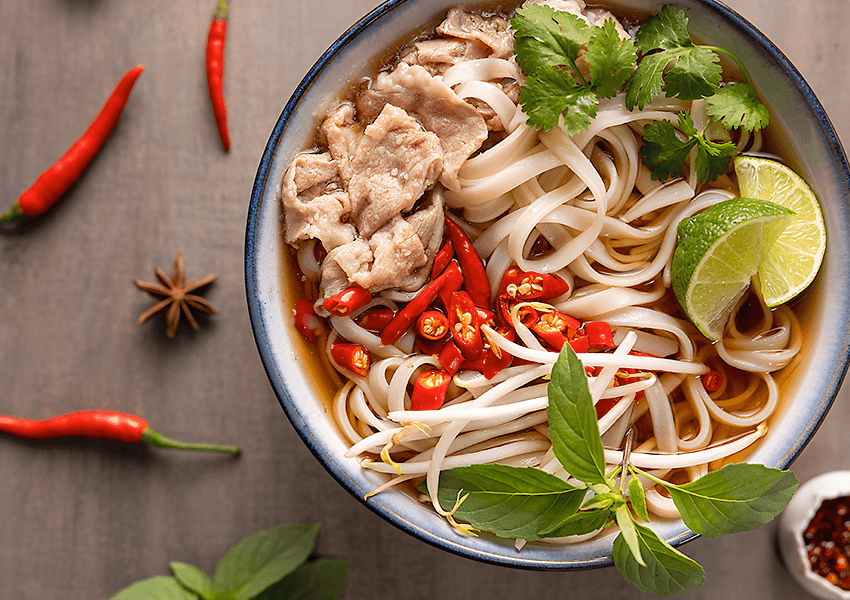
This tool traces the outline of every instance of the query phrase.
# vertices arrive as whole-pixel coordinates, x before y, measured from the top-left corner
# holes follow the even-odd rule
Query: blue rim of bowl
[[[509,557],[470,548],[435,535],[383,506],[366,500],[347,485],[344,472],[327,461],[323,450],[305,430],[303,419],[290,408],[292,400],[276,369],[277,364],[269,346],[258,291],[256,260],[257,230],[268,174],[279,142],[293,113],[312,84],[341,51],[369,26],[404,4],[421,0],[388,0],[354,24],[325,51],[300,82],[282,111],[273,129],[260,161],[251,196],[246,228],[245,259],[246,290],[250,321],[260,357],[280,405],[301,438],[318,460],[349,493],[375,513],[402,530],[434,546],[465,557],[496,565],[538,570],[567,570],[609,566],[613,564],[611,557],[573,561],[524,561],[519,554]],[[802,76],[783,53],[763,34],[739,14],[716,0],[695,0],[722,16],[760,46],[771,57],[793,84],[820,125],[820,130],[827,140],[836,163],[842,168],[845,198],[850,197],[850,171],[843,148],[833,127],[820,102]],[[828,400],[812,418],[810,428],[775,466],[783,469],[790,465],[812,438],[832,405],[846,373],[850,356],[850,339],[845,335],[843,360],[829,384],[827,391]],[[699,535],[688,530],[667,540],[674,547],[696,539]]]

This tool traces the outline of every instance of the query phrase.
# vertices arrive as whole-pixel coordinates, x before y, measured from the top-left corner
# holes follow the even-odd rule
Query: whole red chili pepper
[[[706,391],[710,393],[718,390],[722,386],[723,380],[723,375],[719,372],[715,370],[712,370],[701,376],[702,383]]]
[[[325,299],[322,305],[324,309],[333,314],[339,316],[346,316],[369,303],[372,298],[372,294],[367,290],[359,286],[352,286],[335,295]]]
[[[368,375],[369,370],[371,363],[371,357],[367,349],[363,345],[341,342],[336,342],[331,347],[331,355],[334,361],[341,367],[364,377]]]
[[[372,332],[380,332],[391,321],[394,315],[393,310],[386,306],[376,306],[369,309],[360,315],[357,320],[358,324],[365,329]]]
[[[452,262],[442,274],[424,287],[405,307],[401,309],[384,329],[381,334],[381,344],[388,345],[395,343],[399,338],[429,306],[438,295],[445,281],[455,275],[459,268],[456,262]]]
[[[229,10],[227,0],[218,0],[211,24],[209,29],[206,50],[206,67],[208,88],[214,116],[221,142],[225,151],[230,151],[230,139],[227,126],[227,112],[223,93],[224,55]]]
[[[465,359],[474,360],[480,356],[483,349],[483,342],[478,313],[476,307],[468,293],[463,290],[453,293],[448,311],[448,317],[450,330],[455,342]]]
[[[436,254],[431,273],[432,278],[439,276],[445,269],[454,256],[454,251],[450,239],[447,239],[446,241]]]
[[[312,342],[316,342],[323,329],[322,322],[314,312],[313,303],[306,297],[302,297],[297,301],[294,313],[294,323],[296,327],[306,338]]]
[[[439,340],[445,337],[449,331],[449,323],[447,317],[442,313],[436,310],[427,310],[421,314],[417,320],[417,334],[429,340]]]
[[[60,415],[44,420],[32,420],[0,415],[0,431],[20,437],[32,439],[47,439],[75,437],[106,439],[129,443],[143,443],[158,447],[179,449],[239,453],[240,449],[237,446],[179,442],[165,437],[150,427],[145,419],[121,412],[109,410],[89,410]]]
[[[451,375],[444,370],[434,369],[423,372],[416,378],[411,395],[411,410],[436,410],[444,403],[451,379]]]
[[[86,168],[93,160],[115,127],[128,100],[134,84],[144,69],[144,65],[139,65],[129,71],[120,81],[94,120],[86,131],[66,152],[55,164],[39,176],[30,188],[22,194],[12,208],[0,216],[0,223],[10,222],[24,215],[33,218],[43,215],[60,199],[81,176]]]
[[[464,284],[467,292],[475,305],[485,308],[490,306],[490,284],[482,261],[470,240],[462,229],[450,219],[446,217],[446,228],[464,276]]]

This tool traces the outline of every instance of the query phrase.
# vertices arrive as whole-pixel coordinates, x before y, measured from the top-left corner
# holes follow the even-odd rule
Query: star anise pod
[[[192,308],[211,314],[220,314],[207,300],[193,292],[211,283],[218,277],[215,273],[198,280],[186,280],[182,251],[178,251],[170,279],[157,265],[154,269],[155,274],[160,283],[149,283],[134,279],[134,283],[139,289],[143,290],[160,299],[139,317],[138,322],[143,323],[151,316],[167,308],[167,322],[166,335],[170,338],[175,337],[181,313],[185,315],[187,320],[194,329],[198,329],[199,325],[192,313]]]

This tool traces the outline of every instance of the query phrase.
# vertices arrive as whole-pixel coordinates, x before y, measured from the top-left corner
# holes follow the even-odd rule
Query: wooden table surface
[[[136,63],[146,65],[118,127],[95,162],[55,211],[32,227],[0,236],[0,413],[37,417],[99,406],[143,415],[165,435],[190,440],[241,444],[241,457],[176,452],[81,440],[44,443],[0,438],[0,597],[18,600],[104,600],[136,580],[168,573],[169,561],[185,561],[212,573],[219,557],[239,539],[282,522],[321,522],[316,553],[347,558],[352,566],[343,598],[523,598],[570,592],[572,598],[641,598],[612,568],[568,573],[517,571],[474,562],[428,546],[373,515],[331,478],[301,442],[278,405],[259,360],[249,323],[243,280],[243,244],[248,201],[259,158],[282,107],[312,62],[351,24],[377,4],[377,0],[232,0],[225,85],[233,144],[229,155],[221,151],[209,105],[203,65],[206,34],[213,1],[15,0],[4,3],[0,37],[0,197],[7,206],[81,134],[119,78]],[[781,48],[813,87],[842,138],[850,140],[850,60],[850,3],[845,0],[726,0]],[[772,524],[758,531],[689,543],[683,549],[705,567],[708,581],[689,598],[806,598],[777,560]],[[169,271],[178,249],[184,253],[188,276],[220,275],[205,296],[221,311],[196,332],[183,326],[175,339],[167,339],[161,318],[140,326],[135,320],[153,300],[133,286],[132,279],[152,280],[154,263]],[[850,412],[846,385],[825,423],[793,466],[800,480],[847,465]]]

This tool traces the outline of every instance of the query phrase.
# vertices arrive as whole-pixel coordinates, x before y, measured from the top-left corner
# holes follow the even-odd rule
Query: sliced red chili
[[[499,293],[508,295],[512,299],[527,301],[532,300],[546,300],[558,297],[569,291],[569,283],[559,276],[551,274],[543,274],[532,271],[525,272],[517,266],[512,266],[506,270],[499,287]]]
[[[453,294],[449,305],[448,316],[451,334],[465,359],[474,360],[479,357],[483,349],[483,342],[480,329],[480,323],[476,307],[468,293],[464,291],[458,291]]]
[[[569,344],[573,351],[577,353],[584,353],[588,352],[589,348],[589,344],[588,339],[586,335],[581,335],[574,339],[569,340]]]
[[[464,360],[463,356],[460,350],[453,340],[449,339],[442,347],[438,356],[438,360],[445,370],[452,375],[456,374]]]
[[[447,239],[435,256],[431,274],[432,279],[442,274],[445,269],[454,256],[454,250],[450,239]]]
[[[619,402],[620,398],[603,398],[598,400],[595,406],[596,413],[598,418],[602,417],[606,414]]]
[[[372,299],[372,294],[367,290],[359,286],[352,286],[335,295],[324,300],[322,305],[324,309],[333,314],[339,316],[346,316],[369,303]]]
[[[712,370],[701,376],[702,383],[706,391],[710,393],[719,390],[723,383],[723,375],[719,372],[715,370]]]
[[[452,262],[442,274],[427,285],[402,309],[393,318],[381,332],[381,344],[388,345],[395,343],[401,336],[428,307],[438,295],[446,280],[455,275],[459,268],[456,262]]]
[[[357,321],[360,326],[369,331],[374,332],[378,332],[384,329],[388,323],[392,320],[394,313],[388,306],[377,306],[367,310],[358,317]]]
[[[438,357],[442,348],[451,338],[448,338],[436,340],[431,340],[416,336],[414,342],[416,347],[420,353],[436,357]]]
[[[411,395],[411,410],[436,410],[444,403],[450,382],[452,376],[445,371],[437,369],[425,371],[418,376],[414,382],[413,389]]]
[[[486,380],[490,380],[502,370],[510,365],[514,358],[513,356],[488,342],[485,335],[485,347],[480,357],[475,361],[466,361],[463,366],[467,368],[480,371]],[[509,326],[502,326],[496,331],[510,341],[514,341],[515,337],[515,330]]]
[[[302,297],[297,301],[294,313],[294,323],[296,327],[306,338],[312,342],[316,342],[323,329],[322,322],[315,313],[313,307],[313,303],[306,297]]]
[[[478,315],[480,325],[487,325],[492,327],[496,327],[496,314],[489,310],[480,307],[476,307]]]
[[[436,310],[427,310],[421,314],[417,320],[416,329],[418,335],[430,340],[439,340],[445,337],[449,332],[449,325],[448,318],[442,313]]]
[[[446,217],[446,227],[456,255],[463,272],[465,289],[476,306],[489,307],[490,303],[490,286],[483,262],[474,247],[471,241],[463,230],[450,219]]]
[[[341,367],[364,377],[368,375],[369,370],[371,363],[371,357],[367,349],[362,345],[343,342],[336,342],[331,347],[331,355],[334,361]]]
[[[584,323],[584,329],[587,334],[590,348],[597,350],[609,350],[615,347],[612,331],[610,326],[607,322],[601,321],[589,321]]]
[[[444,283],[439,293],[440,300],[447,311],[453,293],[461,289],[464,284],[464,276],[460,268],[457,267],[457,262],[452,262],[445,272],[448,274]]]

